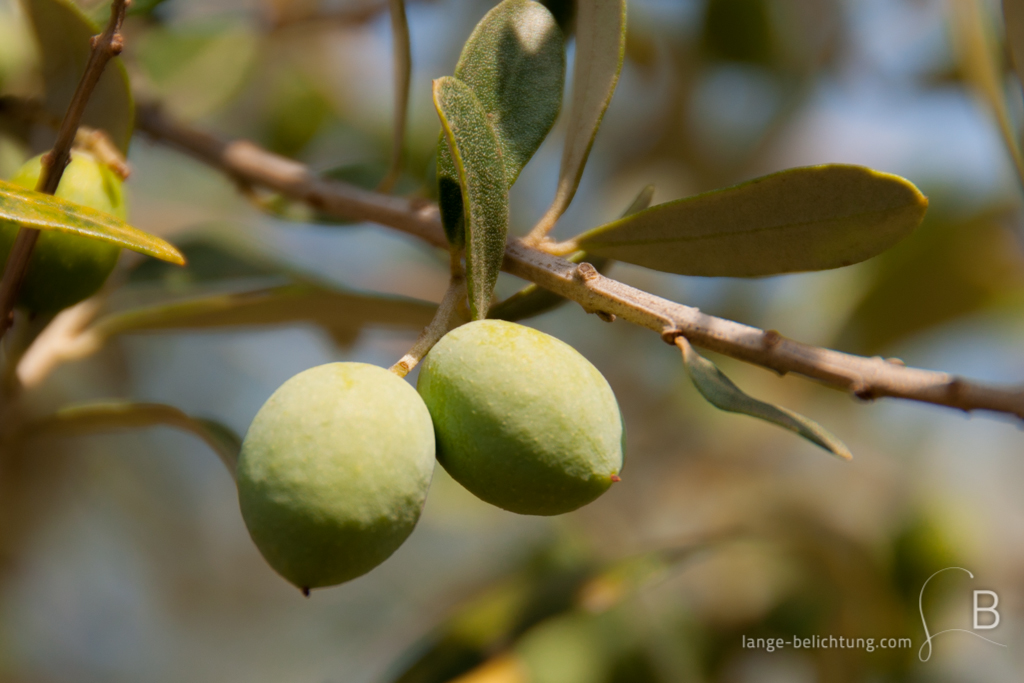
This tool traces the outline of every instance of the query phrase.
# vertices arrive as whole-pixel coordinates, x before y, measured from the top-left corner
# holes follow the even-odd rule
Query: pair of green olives
[[[120,253],[120,247],[107,242],[55,230],[43,230],[37,240],[19,296],[17,306],[34,314],[54,313],[81,301],[97,292],[114,269]],[[105,165],[88,152],[74,150],[54,196],[114,215],[122,219],[127,218],[121,179]],[[27,161],[10,181],[15,184],[35,190],[42,172],[42,155]],[[16,223],[0,219],[0,264],[5,264],[19,229]]]
[[[553,515],[571,511],[594,500],[616,482],[623,463],[623,424],[613,392],[600,372],[572,347],[544,333],[514,323],[488,320],[471,322],[448,333],[425,357],[416,389],[386,369],[359,363],[332,363],[301,372],[281,386],[260,410],[246,435],[236,472],[242,516],[256,545],[272,567],[301,590],[337,584],[362,575],[388,558],[412,532],[425,502],[435,457],[456,480],[484,501],[520,514]]]

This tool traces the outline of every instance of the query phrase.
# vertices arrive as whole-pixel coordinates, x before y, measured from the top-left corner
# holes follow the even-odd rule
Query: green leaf
[[[122,334],[164,331],[226,330],[238,328],[306,323],[315,324],[327,330],[340,346],[353,341],[363,327],[373,325],[421,329],[432,320],[436,308],[435,304],[409,299],[335,291],[307,283],[302,283],[239,293],[223,293],[111,314],[99,320],[92,330],[103,339]]]
[[[23,429],[22,437],[46,434],[50,435],[75,436],[123,430],[139,429],[157,426],[168,426],[193,433],[209,445],[223,462],[233,476],[242,441],[231,429],[218,422],[192,417],[175,407],[163,404],[122,401],[104,401],[66,407],[47,417],[32,421]]]
[[[561,106],[565,72],[565,52],[563,35],[551,13],[542,5],[532,0],[504,0],[487,14],[478,24],[463,48],[454,76],[466,84],[481,103],[498,135],[502,150],[508,187],[512,186],[523,168],[536,151],[554,124]],[[463,243],[463,211],[457,171],[442,133],[438,146],[437,170],[442,218],[450,243],[460,247]]]
[[[467,282],[471,315],[475,321],[486,317],[494,287],[503,261],[508,224],[508,193],[500,143],[483,107],[468,86],[455,78],[445,77],[434,81],[434,101],[458,174],[460,189],[465,198],[466,252]]]
[[[592,253],[670,273],[701,276],[752,277],[836,268],[856,263],[879,254],[909,235],[922,221],[928,201],[913,184],[899,177],[856,166],[827,165],[786,170],[731,187],[660,205],[583,234],[575,240],[578,247]]]
[[[52,196],[36,192],[8,182],[0,181],[0,219],[9,220],[22,226],[42,230],[56,230],[100,240],[166,261],[181,265],[185,263],[184,257],[174,246],[159,238],[131,227],[115,216]]]
[[[579,3],[576,30],[576,47],[572,97],[556,195],[552,205],[542,222],[550,227],[568,207],[576,192],[593,143],[616,86],[625,54],[626,34],[626,0],[593,0]]]
[[[841,458],[849,460],[852,456],[847,447],[829,432],[816,423],[792,411],[757,400],[742,392],[715,364],[699,355],[685,338],[680,337],[677,341],[682,351],[684,362],[688,375],[701,395],[714,406],[724,411],[745,414],[772,423],[789,430]]]
[[[70,0],[22,0],[22,4],[34,27],[42,59],[42,73],[45,86],[45,108],[54,117],[62,119],[84,72],[91,53],[91,37],[101,32],[100,28],[95,24]],[[127,73],[120,58],[114,58],[105,68],[82,117],[82,125],[104,130],[123,153],[127,153],[134,120],[134,105]]]
[[[488,317],[512,322],[536,316],[549,311],[567,302],[566,298],[533,284],[530,284],[490,309]],[[654,185],[648,185],[641,191],[622,215],[622,218],[646,209],[650,204],[655,189]],[[611,264],[612,260],[601,257],[592,257],[585,252],[580,251],[568,257],[569,261],[577,264],[587,260],[598,272],[604,273]]]

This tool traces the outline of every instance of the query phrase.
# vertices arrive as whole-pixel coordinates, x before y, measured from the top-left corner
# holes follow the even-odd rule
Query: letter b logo
[[[997,609],[999,602],[997,594],[993,591],[987,590],[975,590],[973,593],[973,628],[976,630],[988,630],[996,628],[1000,622],[1000,615]],[[993,616],[992,623],[982,624],[979,619],[980,612],[990,612]],[[987,606],[979,606],[979,598],[982,595],[991,596],[991,604]]]

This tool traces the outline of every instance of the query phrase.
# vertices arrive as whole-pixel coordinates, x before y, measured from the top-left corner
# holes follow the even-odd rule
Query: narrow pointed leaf
[[[658,205],[577,237],[577,246],[587,252],[670,273],[701,276],[754,277],[793,272],[824,270],[854,264],[879,254],[909,235],[924,217],[928,201],[913,184],[900,177],[857,166],[829,165],[786,170],[732,187]]]
[[[91,52],[91,37],[101,32],[100,28],[69,0],[22,0],[22,4],[34,27],[40,51],[45,92],[44,105],[48,113],[59,119],[63,117],[83,74]],[[127,73],[120,58],[115,58],[104,70],[83,115],[82,125],[104,130],[123,153],[127,151],[134,120],[134,106]]]
[[[966,79],[985,103],[991,108],[1005,145],[1014,163],[1020,182],[1024,183],[1024,165],[1016,129],[1009,112],[1006,100],[1001,62],[1003,53],[995,38],[992,20],[985,3],[978,0],[952,0],[950,10],[951,30],[962,70]],[[1013,7],[1017,3],[1009,1],[1003,4],[1007,23],[1007,33],[1012,53],[1014,39],[1019,37],[1019,7]],[[1018,56],[1014,53],[1015,62]]]
[[[434,81],[434,100],[458,175],[460,188],[464,199],[464,219],[466,227],[466,256],[467,284],[471,313],[474,320],[486,317],[494,288],[503,260],[508,224],[508,193],[500,143],[483,107],[468,86],[455,78],[447,77]]]
[[[626,0],[591,0],[579,3],[576,28],[576,49],[571,102],[556,197],[544,220],[552,224],[567,209],[575,194],[596,135],[616,87],[625,54],[626,34]]]
[[[146,332],[167,331],[225,330],[240,328],[308,323],[325,328],[340,345],[350,343],[366,326],[394,326],[420,330],[430,322],[436,309],[434,304],[417,300],[337,291],[303,283],[240,293],[218,294],[112,314],[98,321],[93,329],[103,339],[118,335]]]
[[[841,458],[849,460],[852,456],[847,447],[833,435],[816,423],[792,411],[754,399],[741,390],[710,361],[700,356],[684,337],[676,341],[681,347],[687,374],[703,397],[720,410],[748,415],[772,423],[789,430]]]
[[[510,321],[516,321],[536,316],[549,311],[567,302],[565,298],[535,284],[530,284],[506,299],[493,306],[488,314],[489,318]],[[622,215],[623,218],[648,208],[653,197],[655,185],[648,185],[641,191]],[[613,261],[607,258],[591,256],[581,251],[569,256],[567,260],[577,264],[587,260],[598,272],[604,273]]]
[[[20,225],[40,230],[56,230],[100,240],[166,261],[181,265],[185,263],[184,257],[175,247],[160,238],[133,228],[115,216],[49,195],[40,193],[0,180],[0,219],[11,221]]]
[[[488,13],[478,24],[463,48],[454,76],[468,85],[484,107],[500,141],[508,186],[512,186],[523,168],[536,151],[554,124],[561,106],[565,73],[565,50],[563,34],[548,9],[534,0],[504,0]],[[461,247],[463,214],[456,170],[443,134],[438,143],[438,166],[439,200],[443,222],[451,243]]]
[[[124,401],[104,401],[66,407],[49,416],[27,424],[22,436],[31,436],[46,434],[73,436],[160,426],[172,427],[193,433],[209,445],[223,462],[233,476],[242,441],[234,431],[220,423],[206,419],[195,418],[172,406],[161,404]]]

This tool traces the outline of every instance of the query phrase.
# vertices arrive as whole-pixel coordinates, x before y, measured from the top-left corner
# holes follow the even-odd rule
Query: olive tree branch
[[[405,6],[405,0],[390,0],[390,15],[392,28],[394,85],[394,113],[391,158],[390,167],[385,177],[377,187],[378,192],[389,193],[401,175],[412,65],[410,35]]]
[[[65,168],[69,161],[71,148],[75,140],[81,118],[107,63],[123,50],[123,38],[120,32],[129,0],[114,0],[111,6],[110,20],[102,33],[92,38],[92,49],[89,60],[58,130],[57,139],[52,149],[42,158],[42,171],[36,190],[51,195],[56,191]],[[35,229],[22,227],[18,231],[6,263],[0,284],[0,338],[6,332],[12,322],[12,312],[40,231]]]
[[[507,245],[503,269],[580,304],[584,309],[610,321],[616,317],[657,332],[671,345],[680,334],[694,345],[785,374],[792,371],[867,400],[888,396],[971,411],[986,410],[1009,414],[1024,419],[1024,386],[1010,387],[988,386],[946,373],[906,367],[900,361],[863,357],[809,345],[786,338],[774,330],[768,331],[702,313],[698,309],[668,300],[601,275],[589,263],[576,264],[513,240]],[[168,120],[157,108],[146,106],[138,111],[137,128],[155,139],[175,147],[249,185],[260,185],[340,218],[375,222],[417,237],[436,247],[447,247],[436,205],[366,191],[344,183],[323,179],[299,163],[268,152],[247,141],[226,142]]]

